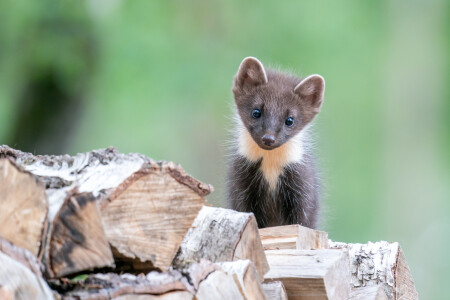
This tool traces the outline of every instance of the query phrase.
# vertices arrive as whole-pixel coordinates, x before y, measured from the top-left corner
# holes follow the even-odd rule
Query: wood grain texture
[[[349,292],[349,285],[350,277],[348,255],[347,251],[343,250],[336,250],[323,249],[319,250],[267,250],[266,255],[270,266],[270,270],[265,276],[266,281],[280,281],[284,284],[289,299],[347,299]]]
[[[245,259],[250,259],[255,265],[261,279],[268,270],[268,266],[261,243],[256,222],[252,213],[241,213],[228,209],[208,207],[204,206],[199,213],[192,226],[187,233],[173,262],[174,267],[182,268],[192,263],[205,259],[215,262],[221,262]]]
[[[254,264],[248,260],[238,260],[238,261],[218,263],[222,270],[228,274],[233,276],[233,278],[240,289],[241,293],[245,299],[250,300],[265,300],[266,298],[260,282],[260,279]]]
[[[141,268],[150,268],[155,267],[165,271],[170,265],[185,235],[206,200],[186,185],[181,184],[163,169],[149,169],[144,171],[133,181],[125,183],[126,187],[120,186],[121,193],[115,193],[113,197],[109,197],[101,209],[102,218],[108,240],[117,254],[115,260],[138,260],[142,262],[149,262],[146,267],[144,263]]]
[[[280,281],[271,281],[273,282],[262,283],[262,288],[265,294],[267,300],[288,300],[287,294],[284,286],[282,282]]]
[[[199,288],[195,296],[197,300],[209,300],[213,299],[218,300],[245,300],[240,291],[238,286],[234,280],[232,275],[229,275],[222,271],[216,271],[211,273],[207,278],[200,283]]]
[[[308,228],[300,225],[288,225],[284,226],[278,226],[259,229],[259,231],[264,250],[289,249],[307,250],[316,249],[324,249],[328,248],[328,234],[325,232]]]
[[[414,281],[412,276],[404,254],[400,246],[399,246],[398,250],[398,254],[396,263],[395,274],[394,273],[395,279],[395,298],[400,300],[405,299],[411,299],[413,300],[418,299],[418,294],[415,287]]]
[[[68,197],[53,220],[48,239],[46,252],[44,256],[44,262],[46,265],[47,275],[51,278],[60,277],[86,270],[114,265],[114,261],[110,247],[104,231],[97,205],[95,202],[96,198],[90,193],[84,193],[72,195]]]
[[[44,300],[53,299],[52,292],[45,281],[39,276],[34,273],[24,265],[10,257],[4,253],[0,251],[0,295],[4,296],[6,300],[13,295],[13,300],[30,300],[28,299]]]
[[[44,268],[41,262],[37,258],[37,257],[27,250],[16,246],[7,240],[0,238],[0,251],[11,258],[20,263],[26,267],[38,277],[42,277],[42,271]],[[0,269],[1,272],[1,266]]]
[[[51,262],[55,258],[62,258],[53,251],[73,249],[69,245],[72,241],[85,242],[89,240],[86,236],[80,239],[77,230],[71,230],[67,225],[63,231],[67,236],[64,243],[51,235],[65,227],[52,228],[55,216],[66,216],[62,212],[69,198],[74,194],[91,193],[100,209],[100,218],[97,222],[84,220],[94,226],[104,226],[106,237],[113,250],[114,257],[117,263],[127,264],[127,269],[149,270],[155,268],[167,270],[171,263],[183,238],[205,201],[203,197],[213,190],[212,186],[201,182],[191,177],[178,165],[171,162],[157,162],[141,154],[123,154],[112,148],[96,150],[74,156],[65,155],[57,156],[35,155],[15,150],[6,146],[0,146],[0,157],[14,159],[17,164],[37,177],[45,183],[45,192],[49,203],[48,218],[50,225],[45,236],[45,241],[56,245],[45,245],[46,265],[51,268],[50,272],[54,276],[68,272],[73,261],[61,262]],[[90,268],[105,266],[104,260],[96,266],[98,260],[86,257],[85,262],[80,264]],[[103,242],[99,229],[94,229],[92,238]],[[98,258],[105,255],[96,253],[88,245],[76,248],[84,248]],[[90,209],[89,217],[94,217],[95,212],[90,204],[82,209]],[[64,258],[71,259],[70,254]],[[65,220],[61,220],[60,224],[64,224]],[[73,216],[71,222],[76,221]],[[103,245],[100,250],[104,250]]]
[[[47,226],[48,201],[45,192],[45,185],[35,176],[19,167],[10,159],[4,158],[0,160],[0,236],[12,242],[16,245],[30,251],[33,255],[38,256],[44,237],[44,232]]]

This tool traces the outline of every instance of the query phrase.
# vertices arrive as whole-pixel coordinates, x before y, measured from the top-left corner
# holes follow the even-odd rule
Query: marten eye
[[[293,126],[294,122],[294,119],[292,117],[288,117],[285,121],[285,125],[289,127]]]
[[[256,119],[261,117],[261,113],[259,109],[254,109],[252,112],[252,117]]]

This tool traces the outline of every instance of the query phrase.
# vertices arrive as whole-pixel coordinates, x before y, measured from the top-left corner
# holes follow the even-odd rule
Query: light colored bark
[[[175,267],[182,268],[193,262],[197,262],[202,259],[206,259],[215,262],[220,262],[249,259],[254,263],[261,279],[268,270],[268,266],[259,235],[256,221],[252,213],[242,213],[227,209],[208,207],[204,206],[199,213],[192,226],[187,233],[180,247],[180,249],[173,263]]]
[[[11,160],[3,157],[0,161],[0,236],[10,241],[16,245],[30,251],[33,255],[38,256],[43,240],[44,234],[47,224],[48,201],[45,192],[45,185],[35,176],[19,167]]]
[[[263,283],[262,286],[264,292],[267,299],[268,300],[288,300],[287,294],[284,286],[282,282],[280,281],[273,281],[271,282]]]
[[[260,280],[254,264],[248,260],[238,260],[238,261],[218,263],[218,264],[227,274],[232,275],[236,283],[240,288],[241,293],[245,299],[250,300],[265,300],[266,298],[260,282]]]
[[[39,178],[46,186],[46,193],[49,203],[48,219],[50,224],[45,236],[44,261],[49,271],[49,276],[56,277],[84,270],[111,264],[109,249],[103,246],[102,229],[98,228],[103,226],[106,239],[112,248],[115,260],[119,264],[144,270],[155,268],[167,270],[171,263],[183,238],[205,201],[203,197],[212,191],[212,186],[199,182],[184,172],[180,166],[169,162],[156,162],[140,154],[122,154],[113,148],[103,149],[71,156],[37,156],[12,149],[6,146],[0,146],[0,157],[13,158],[18,165]],[[81,205],[72,199],[77,199],[88,193],[92,195],[95,205]],[[74,256],[83,257],[83,262],[79,264],[70,259]],[[67,212],[71,217],[71,226],[65,226]],[[63,242],[59,236],[61,230],[66,236]],[[101,245],[100,247],[93,243],[95,238]],[[98,261],[99,256],[109,259]],[[63,263],[59,258],[70,260]],[[98,249],[107,251],[100,254]],[[80,222],[90,225],[84,227]]]
[[[45,281],[39,276],[34,273],[24,265],[0,251],[0,296],[5,299],[26,300],[32,299],[41,300],[46,300],[53,299],[53,295],[52,292]]]
[[[349,284],[350,278],[348,254],[346,250],[331,250],[327,249],[315,250],[267,250],[266,255],[270,266],[270,270],[265,276],[266,281],[280,281],[284,284],[289,299],[347,299],[349,292]]]
[[[307,250],[316,249],[324,249],[328,248],[328,235],[326,232],[315,230],[299,225],[288,225],[284,226],[278,226],[259,229],[259,231],[264,250],[289,249]]]
[[[383,284],[379,284],[379,285],[363,287],[355,288],[352,289],[350,293],[349,300],[388,300],[390,299],[387,294],[386,291],[386,286]],[[411,299],[409,298],[403,298],[406,299]]]
[[[376,285],[381,284],[386,284],[386,290],[389,299],[418,299],[418,295],[414,285],[414,282],[402,251],[398,243],[389,243],[381,240],[381,242],[362,244],[348,244],[336,242],[330,242],[330,247],[348,249],[350,264],[351,276],[351,287],[356,288]]]

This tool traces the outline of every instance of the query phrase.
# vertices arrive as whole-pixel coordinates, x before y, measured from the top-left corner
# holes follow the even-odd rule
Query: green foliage
[[[444,252],[450,245],[446,237],[450,232],[449,208],[450,187],[450,117],[449,90],[450,68],[449,2],[441,0],[431,2],[387,1],[139,1],[89,1],[42,1],[36,2],[0,1],[0,143],[6,142],[20,148],[10,137],[15,118],[22,108],[17,100],[26,82],[50,69],[56,72],[60,84],[67,92],[81,95],[85,107],[64,150],[73,153],[114,145],[124,152],[142,152],[154,158],[176,161],[196,177],[215,186],[217,190],[208,200],[216,205],[224,205],[224,175],[226,167],[226,146],[233,135],[230,117],[232,113],[231,81],[241,60],[247,56],[257,56],[264,64],[290,70],[304,76],[315,73],[323,75],[327,84],[323,109],[315,123],[316,145],[324,181],[324,229],[329,231],[331,239],[352,242],[383,239],[401,241],[423,299],[444,298],[438,291],[449,278],[443,270],[450,266]],[[437,257],[427,258],[427,252],[432,246]]]

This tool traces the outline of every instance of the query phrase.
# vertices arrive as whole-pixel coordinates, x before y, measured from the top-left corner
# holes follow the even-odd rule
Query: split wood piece
[[[386,283],[388,299],[418,299],[418,294],[415,288],[414,282],[402,250],[398,243],[389,243],[381,240],[380,242],[363,244],[348,244],[336,242],[330,242],[330,248],[339,248],[348,249],[351,273],[351,287],[356,288]]]
[[[236,300],[245,300],[240,291],[238,285],[233,278],[233,276],[228,274],[223,271],[218,270],[212,273],[204,280],[200,283],[199,288],[196,294],[195,299],[200,300],[208,300],[212,299],[219,300],[227,300],[231,299]]]
[[[384,284],[380,284],[380,285],[361,287],[352,289],[350,293],[349,300],[389,300],[388,296],[386,292],[386,285]]]
[[[44,300],[53,299],[52,292],[43,278],[33,272],[22,263],[14,259],[0,250],[0,295],[1,299],[27,300],[30,299]]]
[[[120,275],[115,273],[95,274],[89,275],[83,280],[64,287],[66,289],[73,289],[64,293],[62,299],[69,300],[75,299],[80,300],[87,300],[114,299],[120,296],[131,298],[138,295],[163,295],[167,293],[178,292],[185,292],[193,295],[191,288],[185,277],[179,271],[173,271],[162,273],[153,271],[145,276],[143,275],[136,276],[131,274],[124,274]]]
[[[75,194],[69,195],[52,221],[43,260],[46,267],[47,276],[51,278],[60,277],[86,270],[103,267],[114,266],[114,261],[110,247],[105,234],[96,202],[96,198],[90,193]]]
[[[174,291],[176,292],[172,292],[160,295],[124,295],[114,298],[114,300],[193,300],[195,296],[188,292],[182,291]]]
[[[39,260],[29,251],[23,248],[18,247],[13,244],[7,240],[0,238],[0,251],[11,258],[20,263],[26,267],[38,277],[42,277],[43,266]],[[1,273],[1,267],[0,270]]]
[[[35,256],[39,256],[39,252],[43,241],[44,232],[47,226],[47,218],[48,206],[47,197],[45,193],[45,185],[35,176],[18,166],[11,160],[7,158],[0,158],[0,236],[10,241],[19,247],[29,250]]]
[[[140,275],[108,273],[104,274],[91,274],[77,280],[70,280],[64,279],[51,280],[51,286],[62,294],[63,299],[92,300],[109,299],[173,299],[193,299],[202,282],[212,273],[220,270],[219,266],[203,259],[200,263],[191,265],[189,269],[180,270],[172,270],[161,273],[153,271],[146,275],[140,274]]]
[[[266,251],[267,258],[270,266],[270,270],[265,276],[266,282],[273,281],[282,281],[286,289],[287,293],[289,299],[348,299],[350,275],[348,255],[346,250],[325,249],[317,250],[295,250],[286,249],[282,250],[270,250]]]
[[[254,263],[261,282],[269,268],[261,242],[255,217],[250,213],[242,213],[227,209],[210,207],[204,206],[199,213],[192,226],[187,233],[174,260],[173,265],[177,268],[185,268],[190,264],[205,259],[215,262],[221,262],[250,259]]]
[[[325,232],[308,228],[300,225],[288,225],[284,226],[280,226],[264,228],[259,230],[264,250],[289,249],[307,250],[316,249],[324,249],[328,248],[328,234]]]
[[[275,281],[271,282],[263,283],[262,286],[264,292],[267,299],[268,300],[288,300],[286,290],[282,282],[280,281]]]
[[[0,146],[0,157],[7,157],[15,159],[17,164],[39,177],[45,184],[50,207],[48,217],[51,223],[73,192],[92,193],[97,201],[107,240],[113,248],[116,262],[134,266],[144,270],[155,268],[166,270],[170,265],[183,238],[205,201],[204,197],[213,190],[212,186],[199,182],[184,172],[180,166],[170,162],[156,162],[141,154],[122,154],[113,148],[103,149],[71,156],[37,156],[12,149],[6,146]]]
[[[227,274],[232,275],[241,292],[245,299],[250,300],[262,300],[266,299],[265,294],[260,283],[258,274],[256,270],[255,266],[251,261],[247,260],[238,260],[240,261],[217,263]]]

